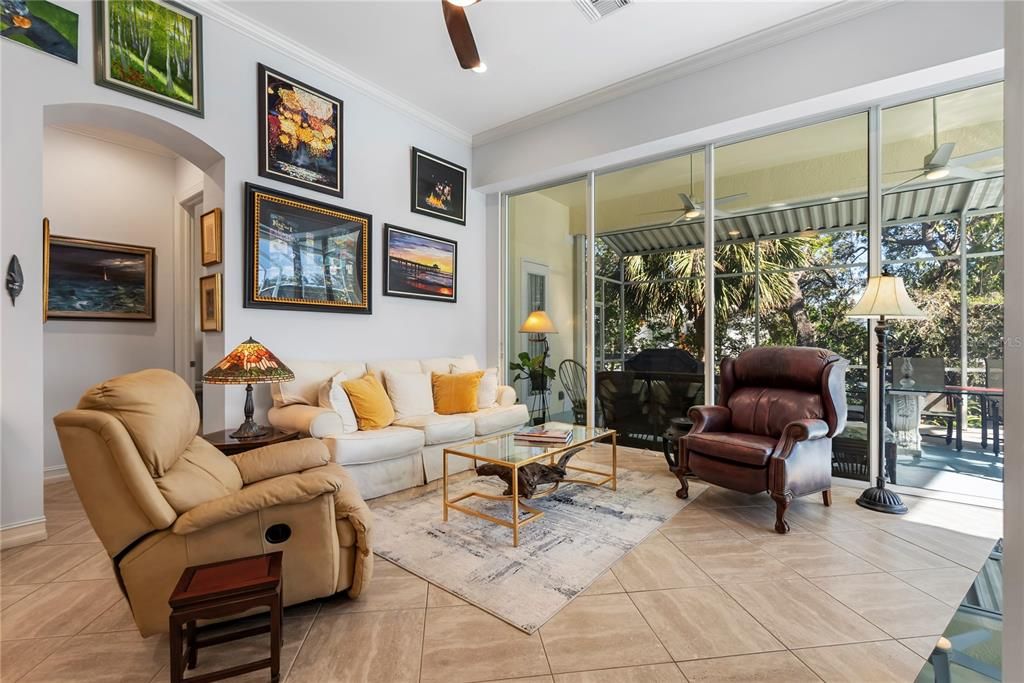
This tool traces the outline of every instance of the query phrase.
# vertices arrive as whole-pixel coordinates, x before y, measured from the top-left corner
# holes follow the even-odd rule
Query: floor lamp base
[[[864,490],[856,502],[859,506],[879,512],[891,514],[906,514],[909,510],[897,493],[884,487],[884,482],[879,482],[879,485]]]

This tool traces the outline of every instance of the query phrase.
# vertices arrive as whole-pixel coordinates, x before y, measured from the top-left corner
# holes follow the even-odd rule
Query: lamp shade
[[[250,384],[280,382],[295,380],[294,373],[262,344],[250,337],[238,346],[216,365],[204,374],[203,382],[213,384]]]
[[[548,315],[542,310],[536,310],[531,312],[518,331],[522,333],[539,334],[557,334],[557,330]]]
[[[866,289],[857,303],[846,315],[851,318],[875,318],[883,316],[887,318],[924,318],[928,315],[918,308],[907,292],[902,278],[889,274],[882,274],[869,277]]]

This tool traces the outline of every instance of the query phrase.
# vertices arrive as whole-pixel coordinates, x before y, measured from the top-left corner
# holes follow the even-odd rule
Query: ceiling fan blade
[[[966,154],[951,159],[950,162],[958,166],[965,166],[994,157],[1003,155],[1003,147],[997,147],[990,149]]]
[[[883,194],[893,193],[903,186],[908,184],[920,178],[924,177],[927,173],[921,173],[889,189],[883,190]]]
[[[653,215],[671,213],[676,213],[680,211],[679,207],[673,209],[656,211],[648,212],[642,212],[637,215]]]
[[[952,166],[950,169],[950,176],[954,176],[960,178],[968,180],[980,180],[988,177],[987,175],[978,171],[962,166]]]
[[[481,62],[475,41],[464,8],[453,4],[445,0],[441,0],[445,23],[456,55],[461,67],[465,69],[472,69],[480,66]]]
[[[883,175],[888,175],[908,173],[920,173],[929,170],[923,167],[916,167],[918,168],[896,170],[892,171],[884,172]]]
[[[678,193],[678,196],[683,204],[684,214],[686,211],[690,211],[696,208],[696,205],[686,193]]]
[[[948,165],[955,147],[955,143],[943,143],[934,150],[929,156],[925,158],[924,166],[927,168],[940,168]]]
[[[739,193],[716,198],[715,200],[716,204],[722,204],[738,200],[747,197],[748,193]]]

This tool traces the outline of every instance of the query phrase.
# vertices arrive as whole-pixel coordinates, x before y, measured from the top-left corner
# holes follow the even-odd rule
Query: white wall
[[[224,211],[224,334],[206,334],[204,355],[216,359],[251,334],[282,357],[361,359],[465,353],[486,357],[486,270],[483,195],[472,191],[468,198],[468,224],[464,227],[409,212],[409,147],[415,145],[468,167],[472,159],[468,143],[447,136],[403,111],[279,51],[276,43],[259,41],[206,16],[204,24],[206,118],[201,119],[94,85],[92,57],[92,7],[87,2],[64,2],[79,15],[79,64],[74,65],[9,41],[0,41],[0,175],[2,179],[2,261],[5,266],[11,254],[19,254],[26,275],[26,287],[15,308],[6,297],[0,305],[2,382],[0,523],[5,527],[41,517],[44,435],[51,418],[43,404],[43,332],[40,290],[44,107],[69,103],[123,107],[174,124],[178,133],[163,131],[189,149],[174,149],[205,171],[204,209],[220,205]],[[372,214],[372,316],[242,309],[244,184],[247,180]],[[344,143],[345,199],[339,200],[259,178],[257,172],[256,62],[262,62],[345,100]],[[381,225],[385,221],[459,241],[459,302],[455,304],[381,297]],[[206,429],[241,422],[243,390],[232,388],[206,391]],[[93,106],[97,126],[115,119],[129,126],[135,119]],[[270,400],[265,389],[257,394],[261,414]],[[87,166],[80,173],[96,172]]]
[[[44,415],[50,417],[75,406],[84,389],[111,376],[146,368],[173,368],[173,242],[176,159],[49,127],[44,132],[43,177],[43,211],[50,219],[51,234],[152,247],[156,248],[155,299],[155,322],[117,321],[50,320],[44,324]],[[62,468],[64,461],[53,425],[45,424],[44,468]]]
[[[1002,67],[1002,4],[997,2],[953,2],[898,2],[838,24],[751,53],[736,45],[723,47],[719,53],[697,57],[687,71],[669,81],[659,77],[650,86],[583,109],[575,103],[545,113],[529,123],[517,123],[475,136],[473,180],[476,188],[485,192],[505,191],[577,175],[584,172],[686,148],[836,110],[858,106]],[[940,49],[922,48],[936,43],[936,36],[944,36]]]

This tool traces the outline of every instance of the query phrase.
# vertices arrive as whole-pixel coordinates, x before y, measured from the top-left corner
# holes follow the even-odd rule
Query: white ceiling
[[[284,35],[469,134],[475,134],[794,19],[833,4],[835,0],[760,1],[756,0],[701,2],[685,0],[639,0],[592,25],[571,0],[484,0],[466,10],[480,53],[489,70],[484,75],[462,70],[456,61],[443,20],[440,0],[405,1],[376,0],[267,2],[256,0],[227,0],[230,8]]]

